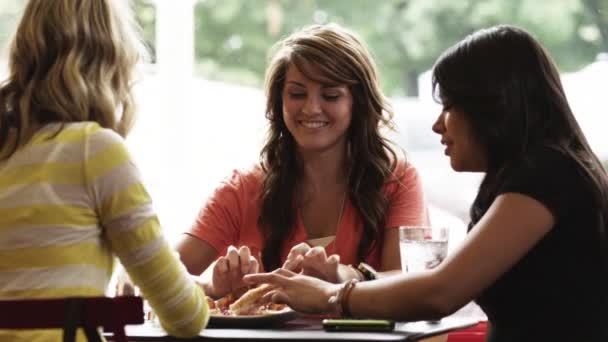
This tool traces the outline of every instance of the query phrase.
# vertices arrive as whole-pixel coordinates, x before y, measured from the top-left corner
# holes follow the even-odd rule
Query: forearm
[[[183,269],[173,252],[166,244],[156,255],[144,263],[132,266],[128,264],[125,267],[133,280],[155,311],[165,329],[170,333],[177,336],[187,337],[196,335],[204,326],[208,317],[207,305],[205,300],[203,291],[193,282]]]
[[[434,279],[432,272],[410,275],[401,275],[383,278],[375,281],[358,283],[349,296],[348,305],[354,317],[371,317],[404,321],[426,319],[436,319],[449,314],[445,308],[450,306],[441,302],[441,296],[442,286],[436,286],[438,282]]]

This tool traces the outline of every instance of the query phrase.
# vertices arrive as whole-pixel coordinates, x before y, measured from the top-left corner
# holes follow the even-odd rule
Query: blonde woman
[[[103,296],[113,271],[114,257],[118,258],[157,314],[163,327],[172,335],[183,337],[197,335],[207,322],[208,310],[203,292],[190,278],[161,234],[161,228],[139,174],[123,142],[133,121],[134,105],[131,88],[135,66],[145,55],[127,2],[122,0],[29,0],[10,48],[9,78],[0,86],[0,231],[0,299],[51,298],[73,296]],[[59,341],[62,331],[42,330],[21,332],[0,330],[1,341]]]

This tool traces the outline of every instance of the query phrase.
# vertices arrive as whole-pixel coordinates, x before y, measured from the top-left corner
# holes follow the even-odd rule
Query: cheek
[[[282,107],[283,115],[283,119],[286,121],[292,120],[292,119],[294,116],[295,112],[294,105],[292,102],[288,101],[284,101]]]

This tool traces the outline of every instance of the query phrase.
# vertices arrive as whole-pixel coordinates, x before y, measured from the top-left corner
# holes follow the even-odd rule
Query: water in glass
[[[447,228],[415,227],[401,227],[400,232],[400,253],[403,272],[417,272],[433,268],[440,264],[445,258],[447,254],[448,242]]]

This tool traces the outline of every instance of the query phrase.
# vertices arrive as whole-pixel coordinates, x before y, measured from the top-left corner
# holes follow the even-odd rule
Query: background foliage
[[[416,79],[419,74],[431,68],[434,61],[442,51],[476,29],[502,23],[515,24],[528,30],[540,39],[553,55],[562,71],[573,71],[593,61],[599,52],[608,51],[608,0],[386,0],[197,0],[195,7],[195,43],[196,73],[205,78],[256,86],[261,86],[269,47],[282,37],[302,27],[315,23],[337,22],[358,32],[371,48],[380,69],[384,87],[389,95],[416,95],[418,91]],[[25,0],[0,0],[0,44],[5,45],[14,27],[21,7]],[[153,51],[155,18],[154,0],[134,0],[135,7],[147,41]]]
[[[268,48],[280,38],[299,28],[314,23],[338,22],[358,32],[368,44],[376,57],[387,92],[392,95],[417,95],[416,76],[432,67],[433,62],[442,51],[476,29],[502,23],[516,24],[532,32],[550,51],[563,72],[575,70],[593,61],[599,51],[608,51],[608,0],[474,0],[464,1],[442,0],[385,0],[381,1],[361,0],[206,0],[198,2],[195,9],[196,33],[196,58],[199,64],[197,70],[207,78],[228,80],[257,85],[261,84]]]

